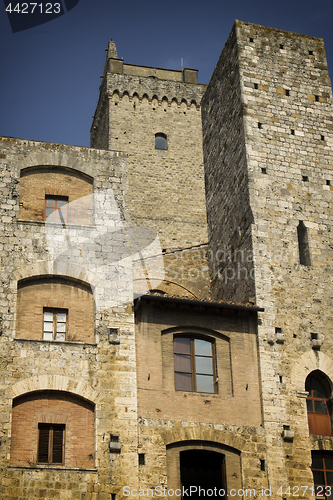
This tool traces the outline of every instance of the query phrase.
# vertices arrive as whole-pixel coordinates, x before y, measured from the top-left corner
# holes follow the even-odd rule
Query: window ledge
[[[62,466],[42,465],[28,465],[24,466],[18,465],[8,465],[9,470],[10,469],[17,469],[21,470],[24,469],[45,470],[43,469],[50,470],[56,470],[73,471],[82,472],[80,471],[92,472],[96,473],[99,471],[95,468],[78,468]]]
[[[97,347],[97,343],[93,343],[74,341],[61,341],[53,340],[33,339],[21,338],[15,337],[14,340],[16,341],[20,341],[34,343],[38,343],[62,345],[73,345],[86,346],[90,346]]]
[[[96,229],[96,225],[95,224],[87,225],[81,225],[68,223],[64,223],[65,228],[69,228],[90,229]],[[33,221],[29,220],[17,219],[17,223],[40,226],[45,226],[45,221]],[[61,227],[64,225],[61,223],[49,223],[48,226]]]

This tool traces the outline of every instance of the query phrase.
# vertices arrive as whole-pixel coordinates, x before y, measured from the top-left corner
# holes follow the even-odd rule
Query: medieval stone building
[[[178,498],[221,497],[286,499],[290,496],[328,498],[333,485],[332,398],[333,382],[332,299],[332,161],[333,135],[332,92],[322,40],[236,21],[208,86],[198,84],[197,70],[174,71],[126,64],[118,58],[114,41],[109,43],[100,96],[91,131],[91,149],[1,137],[1,300],[0,499],[40,499],[116,500],[129,497]]]

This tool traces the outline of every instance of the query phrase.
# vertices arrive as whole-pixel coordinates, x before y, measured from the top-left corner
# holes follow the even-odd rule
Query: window
[[[165,134],[161,133],[157,133],[156,135],[155,133],[155,149],[160,150],[167,150],[167,137]]]
[[[214,345],[212,342],[198,338],[182,337],[174,337],[174,358],[175,380],[175,389],[185,391],[201,392],[212,393],[217,392],[215,382],[216,378],[215,374]]]
[[[300,264],[303,265],[307,266],[311,266],[311,262],[310,255],[308,238],[307,229],[303,221],[299,221],[299,225],[297,227],[298,242],[299,250],[299,254]]]
[[[61,424],[54,424],[38,423],[38,463],[43,464],[63,464],[64,460],[64,443],[65,425]]]
[[[44,309],[43,340],[49,340],[66,341],[66,332],[67,322],[68,310],[64,309]]]
[[[330,452],[323,453],[321,452],[312,452],[312,461],[311,470],[312,470],[315,489],[315,497],[322,500],[332,498],[331,492],[333,487],[333,454]]]
[[[54,196],[50,196],[48,194],[45,198],[45,221],[53,223],[67,223],[67,219],[68,197]]]
[[[331,436],[330,416],[327,407],[327,394],[323,385],[312,373],[306,379],[305,389],[309,392],[309,396],[307,398],[307,406],[309,429],[310,434],[325,436]]]

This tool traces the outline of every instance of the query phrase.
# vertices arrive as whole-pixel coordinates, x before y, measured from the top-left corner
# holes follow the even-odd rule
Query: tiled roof
[[[229,301],[200,298],[191,297],[187,295],[180,296],[178,295],[169,295],[168,293],[151,291],[141,297],[147,299],[152,298],[156,300],[161,300],[181,302],[185,303],[190,302],[194,305],[198,305],[223,307],[233,309],[238,309],[260,311],[264,311],[264,309],[255,304],[251,302],[245,302],[247,303],[239,302]]]

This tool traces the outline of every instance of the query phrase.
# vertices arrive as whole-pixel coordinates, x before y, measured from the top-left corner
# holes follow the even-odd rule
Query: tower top
[[[118,59],[116,46],[115,42],[111,39],[109,43],[108,44],[108,50],[107,59],[111,58],[116,59]]]

